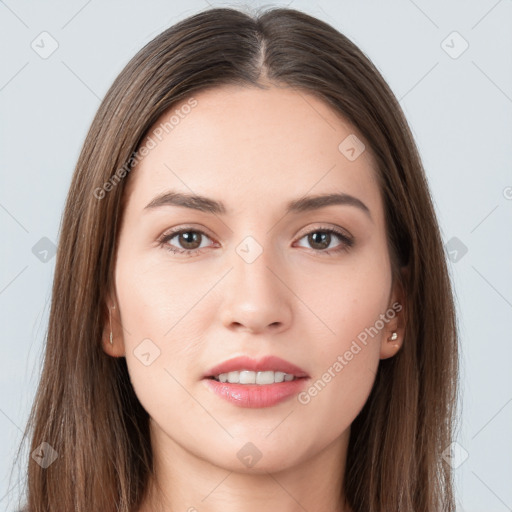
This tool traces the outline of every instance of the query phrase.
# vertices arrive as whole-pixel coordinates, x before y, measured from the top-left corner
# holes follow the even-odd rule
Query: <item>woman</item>
[[[181,21],[152,40],[127,64],[108,92],[90,128],[73,177],[61,227],[43,372],[27,428],[31,438],[26,510],[35,511],[259,510],[265,506],[290,511],[455,511],[451,469],[442,456],[452,441],[457,385],[457,336],[453,299],[438,225],[418,152],[398,102],[378,71],[354,44],[328,24],[295,10],[277,8],[253,15],[226,8],[211,9]]]

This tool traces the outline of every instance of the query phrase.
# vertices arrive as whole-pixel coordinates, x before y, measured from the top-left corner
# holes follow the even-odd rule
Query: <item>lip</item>
[[[299,393],[304,387],[309,376],[304,370],[290,362],[276,356],[266,356],[259,360],[256,360],[246,356],[239,356],[226,361],[210,369],[203,377],[203,381],[209,390],[213,391],[218,396],[239,407],[248,408],[260,408],[273,406]],[[211,378],[218,374],[246,370],[257,372],[262,371],[279,371],[296,376],[295,380],[263,385],[222,383]]]
[[[300,378],[296,380],[264,385],[254,385],[223,383],[210,378],[203,378],[203,382],[207,388],[218,396],[224,399],[233,405],[244,408],[261,408],[274,406],[301,392],[304,388],[308,379],[306,378]]]
[[[202,378],[206,378],[233,371],[239,371],[246,370],[258,372],[259,371],[279,371],[293,375],[298,378],[310,376],[305,371],[292,363],[279,357],[270,355],[258,360],[245,356],[236,357],[226,361],[210,369]],[[249,385],[243,385],[245,388]]]

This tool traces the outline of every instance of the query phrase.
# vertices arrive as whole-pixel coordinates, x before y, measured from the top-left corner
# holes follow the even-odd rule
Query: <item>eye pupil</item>
[[[320,243],[321,247],[319,248],[323,249],[327,248],[330,244],[330,239],[331,235],[330,233],[318,231],[313,233],[309,235],[309,242],[313,245],[317,243]],[[322,239],[319,241],[314,239],[319,238]]]
[[[198,247],[190,247],[191,244],[194,245],[200,237],[200,233],[193,231],[186,231],[188,232],[184,232],[179,235],[179,241],[182,246],[183,247],[189,249],[194,249]],[[196,239],[195,241],[192,239]]]

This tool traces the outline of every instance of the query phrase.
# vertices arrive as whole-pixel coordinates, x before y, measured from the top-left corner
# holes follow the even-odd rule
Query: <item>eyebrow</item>
[[[214,199],[198,195],[172,191],[168,191],[155,197],[151,202],[147,204],[144,210],[150,210],[165,206],[178,206],[201,211],[202,212],[221,215],[227,214],[227,209],[223,203]],[[355,207],[361,210],[372,220],[370,209],[359,199],[346,193],[332,193],[307,196],[287,202],[285,213],[298,213],[312,211],[333,205],[347,205]]]

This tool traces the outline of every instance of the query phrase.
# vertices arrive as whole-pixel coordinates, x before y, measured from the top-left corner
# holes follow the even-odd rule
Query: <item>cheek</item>
[[[206,283],[197,277],[192,265],[169,265],[163,256],[165,249],[155,248],[150,256],[129,254],[120,247],[116,270],[116,286],[121,304],[121,309],[123,316],[123,324],[133,338],[148,337],[153,337],[163,343],[171,338],[174,332],[181,327],[182,319],[189,318],[190,313],[205,291]]]
[[[190,276],[175,270],[171,273],[169,266],[128,256],[120,247],[116,270],[116,287],[122,319],[125,356],[133,387],[141,402],[147,410],[153,411],[157,400],[161,397],[173,397],[174,402],[185,397],[179,384],[184,377],[175,370],[192,365],[198,354],[201,324],[196,321],[202,309],[196,305],[204,292],[204,284]],[[185,408],[190,405],[185,399],[180,406]]]
[[[365,333],[377,323],[378,333],[372,330],[371,338],[376,341],[375,346],[379,342],[383,325],[379,315],[384,314],[388,307],[388,300],[391,282],[385,274],[377,275],[372,272],[356,272],[351,273],[349,277],[331,280],[331,289],[330,300],[326,301],[325,306],[326,323],[329,322],[335,334],[329,338],[328,347],[341,349],[346,346],[349,341],[357,339],[363,343],[365,339]]]
[[[358,338],[364,342],[364,334],[368,328],[372,327],[386,311],[391,290],[391,268],[384,245],[379,244],[372,246],[368,243],[365,249],[356,254],[350,255],[339,265],[312,268],[306,273],[307,279],[298,280],[296,290],[321,322],[315,322],[318,326],[317,335],[322,337],[322,351],[330,357],[349,348],[351,341]],[[380,333],[371,337],[375,340],[372,346],[377,346],[380,339]]]
[[[386,310],[385,294],[379,289],[355,286],[343,288],[347,294],[340,294],[337,301],[333,300],[334,306],[329,305],[329,310],[324,312],[326,320],[335,333],[327,332],[318,338],[316,348],[311,347],[310,354],[311,365],[317,370],[311,379],[308,387],[297,397],[305,429],[315,432],[325,440],[333,440],[349,427],[364,406],[372,389],[380,359],[380,345],[383,331],[375,330],[376,323]],[[350,297],[350,291],[354,291],[354,297]]]
[[[386,324],[393,316],[390,312],[388,301],[391,288],[391,272],[385,252],[375,251],[367,254],[352,265],[341,266],[327,275],[316,275],[317,293],[308,293],[305,287],[302,292],[308,304],[313,304],[323,323],[317,332],[316,343],[311,346],[311,366],[318,369],[309,386],[298,402],[310,410],[312,416],[323,425],[334,437],[342,424],[348,427],[365,403],[373,385],[380,359],[380,347]]]

